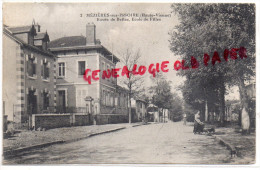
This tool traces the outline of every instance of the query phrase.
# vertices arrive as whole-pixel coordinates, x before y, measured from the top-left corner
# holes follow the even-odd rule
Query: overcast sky
[[[66,36],[81,35],[85,35],[85,25],[90,22],[93,22],[96,26],[97,38],[100,39],[102,44],[113,52],[120,58],[120,53],[124,52],[128,47],[141,50],[142,57],[142,61],[147,67],[151,63],[166,61],[170,61],[170,71],[164,74],[172,83],[173,91],[176,91],[176,87],[183,83],[183,78],[176,75],[177,71],[173,70],[173,63],[179,58],[170,51],[169,44],[170,35],[168,34],[178,22],[177,18],[171,12],[171,4],[165,3],[158,4],[154,3],[139,4],[130,3],[126,4],[112,3],[105,4],[99,3],[75,3],[71,4],[59,3],[30,3],[24,4],[10,3],[8,4],[3,4],[3,23],[9,26],[30,25],[33,19],[41,25],[42,31],[46,31],[47,30],[51,40],[52,40]],[[95,17],[80,17],[80,14],[86,14],[89,13],[108,13],[112,14],[127,13],[152,13],[171,14],[171,17],[161,18],[161,21],[155,22],[156,21],[144,22],[139,21],[133,22],[114,22],[108,21],[98,22]],[[145,86],[149,86],[148,80]]]

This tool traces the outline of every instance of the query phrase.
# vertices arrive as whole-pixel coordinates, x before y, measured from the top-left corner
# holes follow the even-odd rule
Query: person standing
[[[187,117],[186,113],[184,113],[183,116],[183,122],[184,120],[183,125],[186,125]]]
[[[204,125],[203,122],[200,121],[200,111],[199,111],[195,114],[194,119],[194,128],[193,133],[196,134],[194,133],[199,133],[203,132]]]

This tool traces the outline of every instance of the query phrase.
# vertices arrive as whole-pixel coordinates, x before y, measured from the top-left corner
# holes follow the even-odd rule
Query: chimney
[[[86,26],[86,44],[87,46],[96,45],[96,27],[94,23],[88,23]]]

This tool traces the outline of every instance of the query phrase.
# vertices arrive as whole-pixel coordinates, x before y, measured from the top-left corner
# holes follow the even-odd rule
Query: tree
[[[131,123],[132,114],[131,113],[131,100],[135,94],[136,94],[144,90],[142,85],[143,83],[143,79],[141,76],[133,75],[133,73],[132,71],[135,65],[140,62],[141,54],[140,55],[140,50],[135,51],[131,50],[128,48],[125,53],[122,54],[122,64],[127,67],[127,69],[129,70],[124,73],[128,75],[127,76],[123,76],[122,80],[121,78],[121,83],[125,86],[126,86],[129,91],[128,100],[129,112],[128,110],[129,116],[129,123]]]
[[[170,116],[171,120],[175,121],[179,121],[182,120],[183,116],[183,100],[177,95],[179,94],[173,93],[173,98],[171,106],[169,110],[170,110]]]
[[[190,59],[191,56],[197,56],[197,59],[201,66],[197,69],[187,71],[183,71],[179,74],[189,79],[193,79],[197,78],[198,82],[202,82],[209,79],[217,79],[217,86],[220,102],[220,113],[223,119],[225,104],[225,99],[224,97],[226,85],[238,85],[241,97],[242,115],[242,120],[242,130],[249,132],[248,101],[244,81],[254,75],[255,63],[255,4],[173,4],[172,7],[174,13],[179,17],[180,23],[171,33],[171,49],[175,54],[183,56],[183,59]],[[203,65],[203,57],[205,53],[209,53],[210,58],[216,54],[217,51],[220,55],[223,62],[217,62],[208,67]],[[237,50],[246,50],[246,56],[240,53],[236,57],[236,48],[241,48]],[[228,58],[224,58],[225,54]]]
[[[178,95],[171,92],[171,81],[166,80],[163,76],[162,74],[158,73],[156,76],[156,77],[151,76],[151,77],[153,84],[150,88],[150,92],[152,97],[151,100],[151,102],[157,106],[157,107],[162,108],[163,112],[167,109],[169,110],[172,118],[174,117],[178,119],[181,117],[182,113],[182,101]]]

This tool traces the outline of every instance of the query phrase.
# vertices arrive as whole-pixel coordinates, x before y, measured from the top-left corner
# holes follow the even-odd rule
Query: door
[[[58,93],[58,111],[61,112],[66,112],[66,99],[65,96],[66,98],[65,94],[65,90],[59,90]]]
[[[27,109],[28,113],[29,116],[33,114],[37,114],[37,98],[35,94],[35,90],[30,90],[28,96],[28,105]]]

